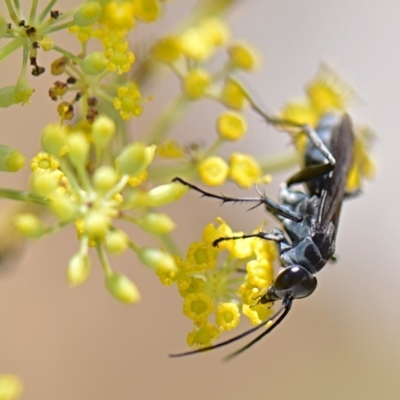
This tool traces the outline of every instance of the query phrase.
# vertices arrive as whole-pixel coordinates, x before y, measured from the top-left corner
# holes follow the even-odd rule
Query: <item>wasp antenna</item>
[[[292,305],[293,299],[289,297],[286,297],[283,302],[283,305],[279,311],[283,311],[279,316],[274,324],[270,326],[263,332],[254,339],[244,346],[238,350],[230,354],[223,359],[225,361],[229,361],[235,357],[239,355],[246,350],[256,343],[273,330],[283,321],[288,314],[290,310]]]
[[[277,322],[269,327],[267,329],[263,334],[259,336],[248,345],[238,351],[241,352],[245,350],[243,349],[250,347],[254,343],[259,340],[268,333],[276,326],[278,325],[287,314],[289,312],[292,301],[289,297],[284,299],[281,307],[269,318],[263,321],[257,325],[242,333],[232,338],[214,345],[205,347],[199,349],[181,353],[174,354],[170,354],[169,357],[176,358],[196,354],[210,350],[213,350],[227,345],[243,338],[265,326],[267,323],[272,322],[277,318]],[[230,357],[236,355],[236,353],[232,353],[234,354],[227,357]]]

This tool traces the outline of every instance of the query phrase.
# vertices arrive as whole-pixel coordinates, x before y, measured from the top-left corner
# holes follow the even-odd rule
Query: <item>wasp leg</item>
[[[296,222],[302,222],[302,217],[285,206],[283,206],[269,198],[265,196],[260,195],[260,197],[230,197],[222,195],[218,195],[205,191],[198,187],[178,177],[177,177],[172,180],[172,182],[178,182],[200,193],[205,197],[215,198],[222,201],[222,204],[230,202],[233,203],[238,203],[253,202],[258,203],[256,206],[251,208],[252,209],[259,206],[263,204],[273,215],[280,216],[290,219]]]

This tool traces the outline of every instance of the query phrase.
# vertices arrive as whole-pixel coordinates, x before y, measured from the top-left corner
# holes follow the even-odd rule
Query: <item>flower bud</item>
[[[17,215],[14,222],[17,230],[22,235],[28,238],[33,239],[40,237],[44,231],[44,227],[43,223],[36,215],[28,213],[24,213],[26,214],[21,214]]]
[[[77,253],[70,259],[67,270],[67,277],[68,281],[71,286],[77,286],[81,284],[86,281],[89,276],[91,268],[90,257],[86,254]]]
[[[30,183],[33,190],[38,194],[45,197],[49,195],[54,194],[58,187],[58,182],[56,178],[53,174],[44,172],[38,172],[32,174]]]
[[[122,174],[126,174],[130,176],[136,176],[143,172],[149,165],[153,159],[156,146],[154,145],[146,147],[143,143],[136,142],[129,145],[122,150],[121,154],[117,157],[116,162],[117,170]]]
[[[77,203],[73,200],[67,195],[51,195],[51,201],[49,206],[51,211],[62,221],[69,221],[74,219],[78,214],[79,209]]]
[[[116,231],[111,231],[107,233],[106,238],[106,242],[105,242],[107,250],[111,253],[114,254],[119,254],[124,252],[128,247],[128,238],[126,234],[122,231],[118,230],[114,230]]]
[[[78,9],[73,16],[74,23],[78,26],[83,27],[90,25],[97,21],[101,13],[102,8],[99,1],[85,1]]]
[[[157,234],[161,235],[170,233],[175,227],[175,225],[171,218],[167,214],[151,212],[145,214],[140,218],[138,222],[140,227],[146,231],[153,234]]]
[[[113,273],[110,275],[106,276],[106,287],[113,297],[123,303],[132,303],[134,304],[140,302],[140,294],[135,284],[128,278],[125,275]]]
[[[177,267],[174,258],[169,254],[161,250],[147,247],[142,247],[138,252],[138,256],[142,263],[147,266],[156,270],[160,270],[164,272],[169,272],[176,271]]]
[[[17,150],[12,148],[5,145],[0,145],[0,171],[5,172],[15,172],[21,169],[25,166],[25,157]]]
[[[104,193],[108,191],[114,187],[117,183],[118,177],[117,173],[113,167],[109,166],[101,166],[94,172],[93,179],[93,184],[94,188],[97,192]]]
[[[114,121],[110,117],[103,115],[99,115],[95,120],[92,126],[92,134],[93,140],[96,146],[102,149],[108,146],[112,138],[115,134],[116,129]]]
[[[68,136],[68,156],[71,163],[75,168],[80,169],[84,168],[86,164],[88,156],[89,150],[89,143],[84,134],[80,133],[73,133]]]
[[[84,230],[90,239],[97,240],[104,238],[109,229],[110,225],[110,218],[106,215],[97,211],[92,211],[85,217],[84,224]]]
[[[89,75],[95,76],[99,74],[104,71],[107,66],[108,61],[103,52],[97,51],[93,51],[87,55],[82,61],[81,67],[84,72]]]
[[[176,182],[174,182],[167,184],[158,186],[150,190],[147,194],[147,206],[153,207],[157,207],[165,205],[178,200],[188,191],[188,187]]]
[[[58,156],[60,155],[61,151],[67,143],[67,135],[65,127],[55,124],[49,124],[43,129],[41,140],[44,150],[51,154],[51,155]]]

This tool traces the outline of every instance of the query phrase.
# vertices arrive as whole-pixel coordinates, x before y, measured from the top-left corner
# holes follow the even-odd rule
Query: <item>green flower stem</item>
[[[41,23],[42,23],[53,7],[57,1],[58,0],[50,0],[46,7],[43,10],[38,19],[38,22]]]
[[[216,151],[225,143],[226,143],[226,140],[220,137],[218,137],[214,142],[209,148],[209,149],[205,151],[202,158],[205,159],[211,155],[215,154]]]
[[[17,190],[0,188],[0,198],[6,198],[14,200],[33,203],[41,205],[47,205],[48,203],[46,199],[40,196],[30,192],[26,191],[19,191]]]
[[[79,167],[81,168],[77,168],[78,176],[82,184],[82,186],[87,192],[92,190],[92,189],[89,177],[87,171],[84,167]]]
[[[46,34],[55,32],[57,31],[66,29],[72,26],[76,25],[74,21],[70,21],[63,24],[55,25],[45,29]]]
[[[128,245],[132,251],[133,250],[135,253],[139,253],[138,252],[140,249],[140,247],[131,241],[129,239],[128,244]]]
[[[155,125],[151,131],[147,136],[147,143],[159,143],[163,138],[171,129],[177,122],[181,117],[188,107],[190,102],[185,95],[181,94],[178,98],[167,107],[158,119]]]
[[[293,167],[299,163],[299,155],[294,151],[289,151],[284,153],[269,156],[262,160],[258,160],[259,163],[264,173],[272,174],[283,171],[289,169]]]
[[[19,0],[14,0],[15,9],[17,14],[20,17],[18,18],[22,18],[23,13],[21,8]]]
[[[55,233],[59,231],[64,227],[70,224],[74,220],[67,220],[65,221],[61,221],[56,224],[49,227],[43,230],[42,234],[39,236],[42,237]]]
[[[81,59],[68,51],[56,45],[52,49],[62,54],[72,61],[79,65],[81,64]]]
[[[28,22],[29,25],[32,25],[34,22],[37,9],[38,1],[39,0],[32,0],[31,8],[29,17]]]
[[[62,159],[60,159],[60,165],[62,168],[62,170],[69,181],[71,185],[77,193],[80,193],[81,191],[81,187],[78,182],[74,174],[67,163]]]
[[[177,176],[190,180],[197,177],[197,170],[194,165],[193,166],[186,164],[181,165],[153,166],[155,167],[151,166],[148,171],[148,180],[156,183],[169,181]]]
[[[172,255],[176,255],[180,257],[182,257],[181,252],[179,249],[179,248],[173,239],[170,235],[159,235],[160,240],[164,248]]]
[[[114,188],[113,188],[107,193],[104,196],[105,199],[111,199],[113,196],[122,191],[128,182],[129,180],[129,175],[123,175],[119,182],[116,184]]]
[[[104,272],[105,276],[110,276],[114,273],[113,272],[109,263],[103,247],[101,245],[97,245],[96,247],[97,253],[101,263],[102,268]]]
[[[10,42],[2,48],[0,50],[0,61],[2,60],[18,49],[18,48],[22,46],[23,42],[23,39],[21,38],[16,38]]]
[[[10,0],[5,0],[5,1],[8,11],[10,17],[17,26],[18,26],[19,22],[19,19],[15,11],[14,10],[13,6]]]

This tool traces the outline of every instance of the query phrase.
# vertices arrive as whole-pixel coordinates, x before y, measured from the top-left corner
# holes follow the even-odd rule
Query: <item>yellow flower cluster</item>
[[[326,65],[322,64],[316,76],[306,87],[306,99],[288,102],[283,108],[280,114],[281,119],[295,122],[299,124],[309,125],[316,127],[320,119],[325,113],[333,111],[340,112],[346,112],[355,95],[351,88],[347,85]],[[356,127],[355,132],[355,144],[353,156],[353,164],[348,177],[347,190],[350,193],[360,189],[363,179],[372,179],[375,173],[376,166],[369,150],[373,135],[367,127]],[[307,139],[305,135],[300,135],[295,138],[297,149],[301,152],[305,151],[304,150]]]
[[[212,246],[212,242],[221,237],[241,236],[242,232],[234,232],[222,219],[217,218],[218,227],[208,223],[203,232],[202,241],[191,244],[184,259],[176,257],[176,262],[178,267],[176,271],[157,271],[162,283],[169,286],[175,283],[183,300],[183,314],[193,321],[193,330],[187,335],[187,341],[190,346],[198,348],[208,346],[223,332],[234,329],[239,325],[241,313],[247,316],[253,324],[257,324],[269,314],[270,310],[263,305],[258,307],[258,298],[272,282],[273,274],[272,264],[276,257],[275,247],[272,243],[262,240],[244,240],[222,241],[217,249]],[[225,260],[221,261],[223,250],[228,250]]]
[[[167,65],[180,79],[183,96],[188,102],[205,98],[212,99],[219,102],[229,109],[217,116],[216,127],[218,137],[208,150],[196,151],[196,157],[192,157],[196,162],[198,176],[206,184],[212,186],[222,185],[229,178],[242,188],[249,188],[255,184],[269,182],[271,176],[263,176],[261,168],[256,160],[248,154],[236,153],[226,160],[216,154],[219,147],[227,141],[238,141],[247,133],[247,121],[241,112],[247,103],[247,93],[240,83],[233,78],[233,74],[240,70],[249,72],[255,69],[259,63],[259,57],[256,51],[243,42],[232,41],[230,32],[224,21],[214,18],[207,18],[177,34],[163,38],[153,47],[153,55],[160,61]],[[226,61],[217,71],[211,71],[206,65],[216,53],[220,49],[225,49]]]
[[[155,153],[155,145],[147,146],[140,142],[133,142],[122,148],[116,156],[113,164],[104,164],[102,161],[105,151],[116,134],[115,123],[108,117],[102,115],[97,117],[94,123],[83,130],[81,125],[75,126],[66,126],[51,124],[47,125],[42,134],[42,144],[44,151],[36,155],[31,161],[31,186],[34,193],[40,196],[47,203],[57,220],[55,224],[48,227],[34,214],[20,214],[15,221],[17,229],[25,236],[31,238],[39,238],[72,223],[76,225],[79,242],[79,251],[71,257],[67,271],[68,282],[73,286],[81,284],[89,277],[91,263],[89,253],[90,246],[96,248],[105,275],[106,287],[115,298],[125,303],[136,303],[140,298],[138,290],[133,282],[125,276],[113,271],[107,259],[107,254],[121,254],[129,248],[134,251],[141,262],[154,270],[171,273],[176,271],[175,261],[170,254],[160,249],[140,246],[131,240],[126,233],[114,225],[119,218],[133,223],[142,230],[157,237],[168,235],[174,228],[174,223],[168,216],[150,209],[178,200],[186,190],[182,185],[172,183],[151,188],[143,185]],[[90,168],[95,171],[89,174]]]

